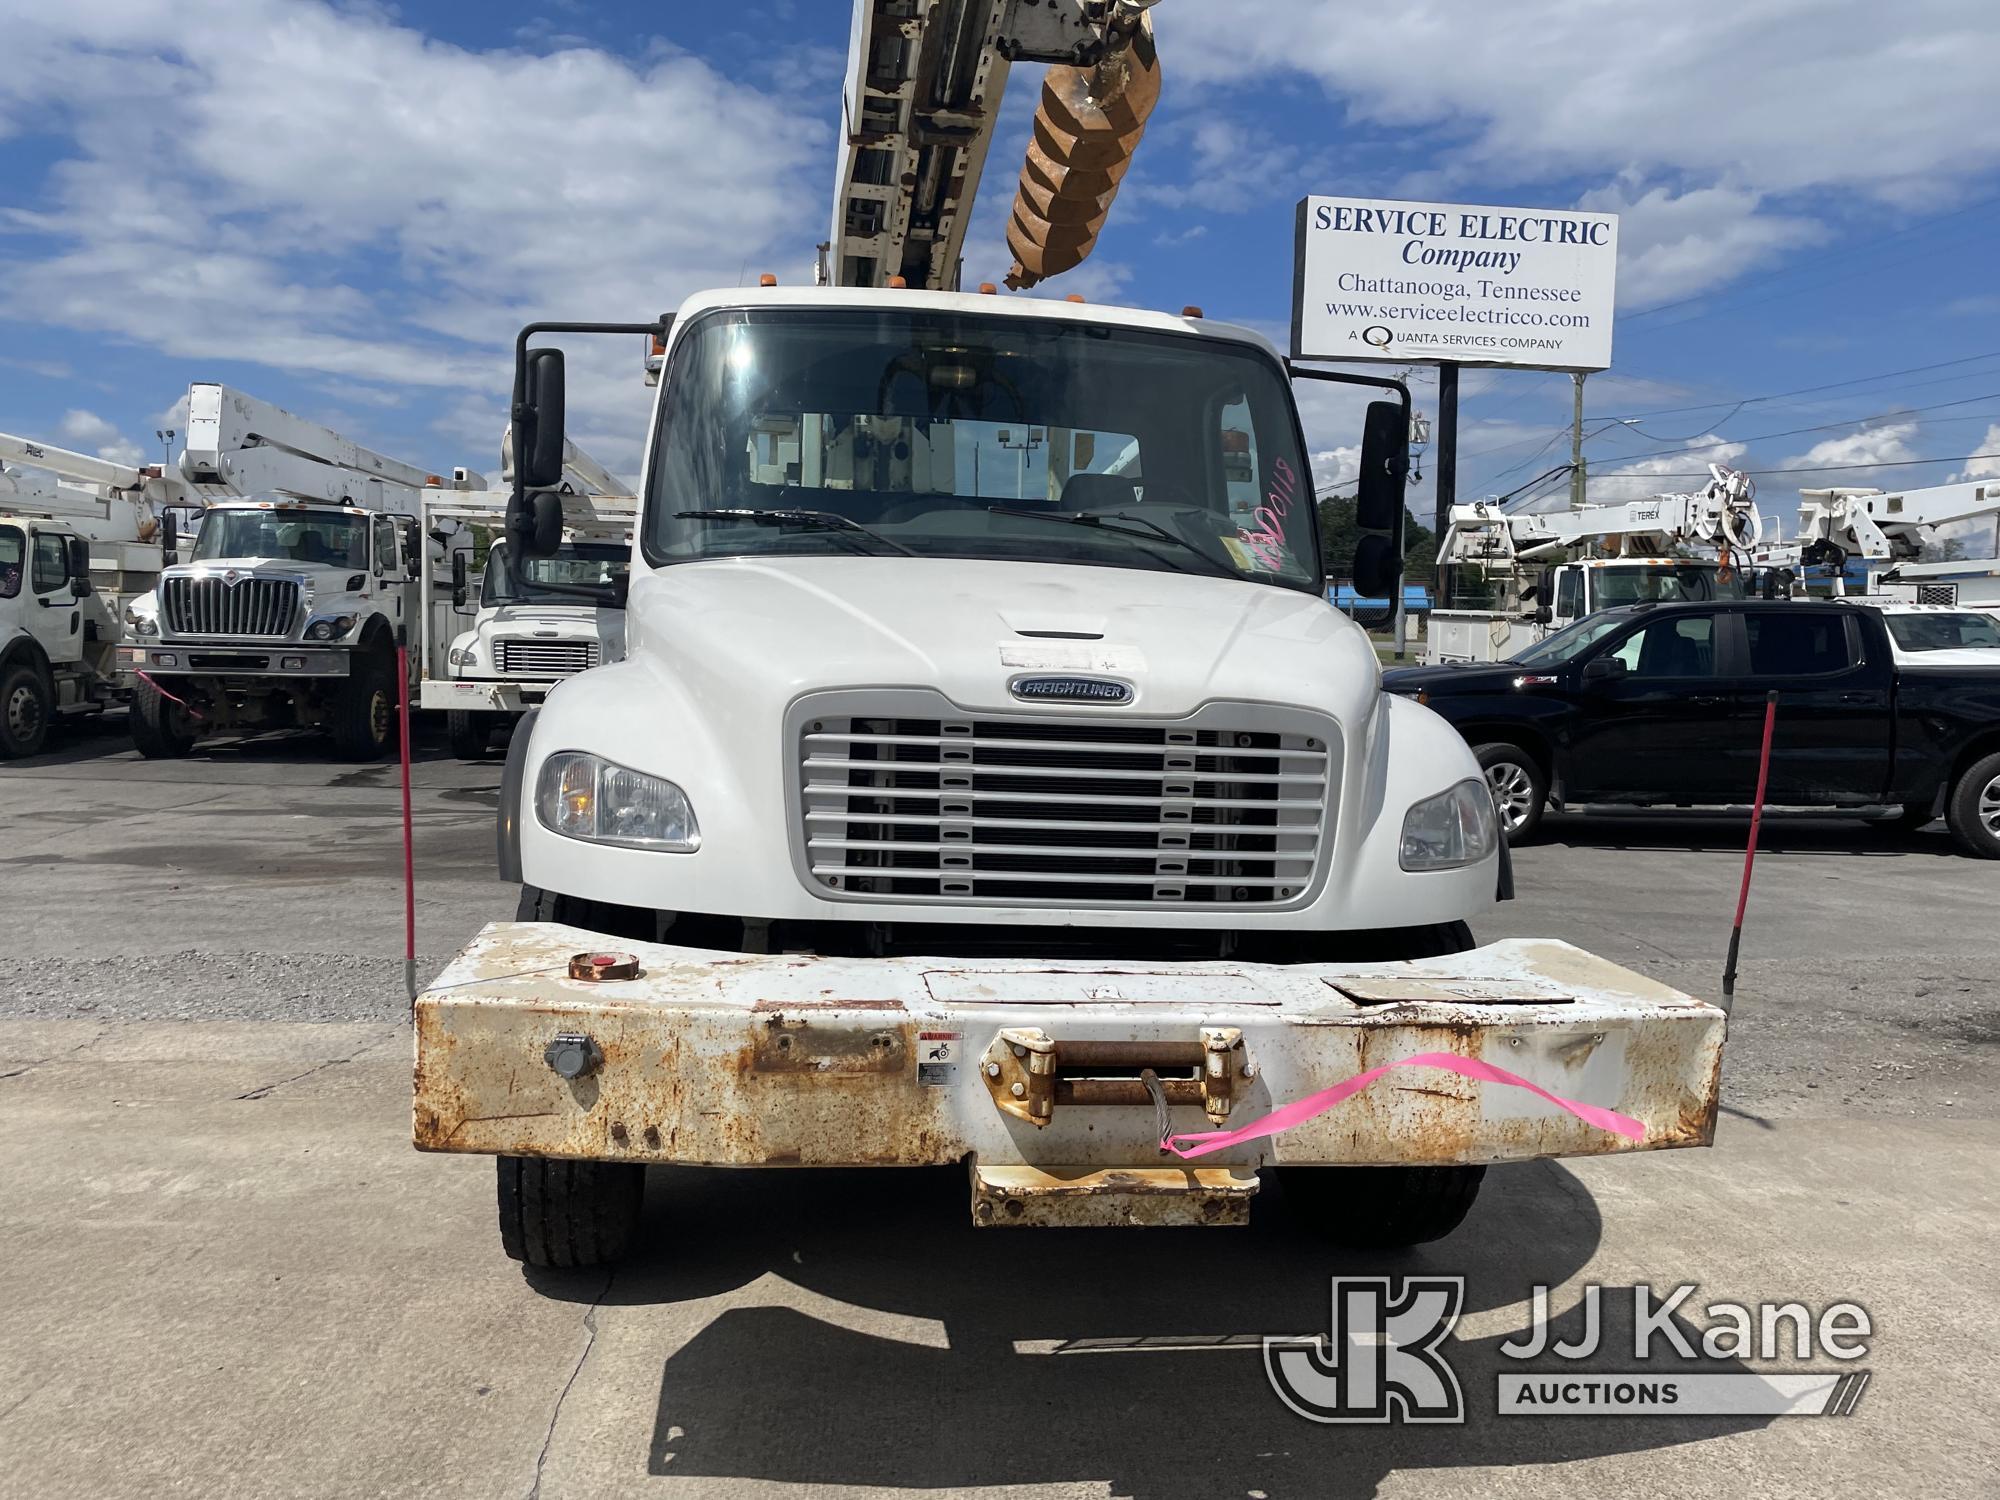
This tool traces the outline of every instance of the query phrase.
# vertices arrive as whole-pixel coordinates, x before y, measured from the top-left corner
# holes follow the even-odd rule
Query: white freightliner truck
[[[126,606],[151,587],[161,567],[157,497],[144,493],[160,474],[0,433],[0,758],[38,754],[55,721],[102,712],[124,700],[130,684],[118,671],[116,653]]]
[[[1763,530],[1748,476],[1711,464],[1711,481],[1698,493],[1543,512],[1506,511],[1490,501],[1455,505],[1438,555],[1439,601],[1428,617],[1424,660],[1427,665],[1504,661],[1552,632],[1605,609],[1642,602],[1743,597],[1749,585],[1751,557]]]
[[[1627,1147],[1526,1094],[1448,1079],[1379,1086],[1332,1117],[1183,1166],[1162,1156],[1160,1113],[1178,1130],[1245,1120],[1378,1064],[1443,1047],[1644,1121],[1649,1147],[1710,1140],[1723,1019],[1717,1010],[1556,941],[1473,947],[1466,923],[1489,908],[1506,879],[1491,798],[1464,740],[1423,707],[1384,695],[1367,637],[1325,602],[1313,506],[1299,502],[1252,542],[1229,509],[1226,454],[1245,440],[1272,495],[1300,494],[1307,453],[1282,360],[1254,333],[1184,317],[946,292],[776,289],[695,297],[672,323],[631,562],[627,659],[563,682],[514,737],[500,794],[501,869],[524,887],[519,922],[489,926],[418,999],[415,1140],[422,1149],[495,1154],[506,1248],[531,1263],[574,1264],[615,1257],[633,1235],[645,1162],[812,1166],[970,1163],[976,1221],[989,1224],[1240,1222],[1265,1166],[1285,1172],[1288,1197],[1344,1240],[1405,1243],[1446,1233],[1463,1215],[1488,1163]],[[1020,501],[1012,463],[998,498],[975,487],[973,454],[1028,421],[1056,448],[1142,456],[1115,476],[1078,464],[1055,501]],[[558,352],[532,351],[516,413],[544,429],[561,418],[548,383]],[[561,510],[529,470],[519,540],[558,541]],[[796,473],[759,477],[775,429],[804,437]],[[1374,440],[1364,463],[1400,512],[1402,470]]]
[[[1447,1234],[1468,1210],[1487,1164],[1634,1146],[1522,1090],[1429,1065],[1375,1083],[1330,1114],[1184,1162],[1162,1150],[1168,1132],[1236,1125],[1362,1072],[1428,1055],[1504,1070],[1555,1095],[1633,1116],[1648,1148],[1710,1141],[1725,1018],[1712,1007],[1556,941],[1475,946],[1468,927],[1510,884],[1491,797],[1465,741],[1424,707],[1385,696],[1368,638],[1327,603],[1306,443],[1287,376],[1392,389],[1367,410],[1356,512],[1367,537],[1344,566],[1371,595],[1399,586],[1410,410],[1399,383],[1288,367],[1258,334],[1184,316],[951,292],[1009,66],[1052,62],[1008,234],[1017,285],[1062,273],[1088,253],[1159,88],[1146,0],[857,0],[827,287],[706,293],[654,325],[531,324],[517,343],[513,420],[524,446],[507,532],[517,566],[562,542],[563,353],[538,334],[645,333],[659,378],[627,586],[577,596],[626,605],[626,659],[562,681],[513,735],[498,801],[500,870],[523,887],[517,921],[488,926],[417,999],[414,1138],[420,1149],[493,1154],[504,1248],[534,1266],[609,1262],[636,1237],[646,1163],[774,1167],[965,1164],[977,1225],[1242,1223],[1264,1168],[1280,1172],[1292,1207],[1344,1242],[1402,1245]],[[1262,502],[1241,510],[1246,470]]]
[[[452,620],[449,595],[425,586],[427,549],[467,549],[470,536],[429,539],[419,524],[426,498],[444,489],[443,479],[361,447],[337,433],[227,387],[203,383],[190,387],[187,435],[178,478],[207,507],[189,557],[163,570],[157,588],[131,606],[121,660],[137,679],[131,713],[133,742],[149,758],[186,755],[204,734],[283,727],[325,727],[343,754],[358,759],[378,758],[395,742],[396,642],[448,637]],[[454,483],[481,490],[482,478],[460,470]],[[413,673],[423,653],[410,652]]]

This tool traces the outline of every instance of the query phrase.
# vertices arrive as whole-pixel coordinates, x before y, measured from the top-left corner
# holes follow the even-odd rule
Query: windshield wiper
[[[1148,518],[1121,512],[1055,512],[996,506],[989,508],[989,514],[1023,517],[1095,529],[1142,540],[1151,538],[1165,541],[1186,551],[1201,560],[1212,573],[1238,581],[1258,581]],[[1113,520],[1128,523],[1124,525],[1108,525]]]
[[[818,510],[780,508],[768,509],[693,509],[674,513],[677,519],[696,519],[712,521],[741,521],[757,524],[858,535],[905,556],[920,556],[915,551],[838,513]]]

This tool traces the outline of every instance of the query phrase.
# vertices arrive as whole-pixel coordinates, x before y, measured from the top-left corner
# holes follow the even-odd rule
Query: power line
[[[1950,360],[1784,392],[1740,398],[1727,398],[1714,402],[1676,408],[1660,409],[1609,416],[1599,413],[1588,420],[1628,420],[1706,410],[1729,405],[1739,410],[1748,405],[1765,403],[1898,377],[2000,358],[2000,350]],[[1729,420],[1726,416],[1717,422]]]
[[[1863,417],[1848,418],[1835,422],[1739,438],[1718,438],[1711,442],[1697,443],[1685,448],[1643,455],[1647,459],[1656,459],[1703,451],[1733,444],[1749,444],[1779,438],[1859,426],[1871,422],[1884,421],[1986,401],[2000,401],[2000,392],[1924,407],[1899,409]]]
[[[1867,463],[1837,464],[1813,464],[1740,471],[1755,477],[1796,473],[1826,473],[1965,462],[2000,458],[2000,452],[1986,452],[1968,455]],[[1709,474],[1691,472],[1657,473],[1646,472],[1635,474],[1601,474],[1596,477],[1602,481],[1613,478],[1658,479],[1709,478]]]

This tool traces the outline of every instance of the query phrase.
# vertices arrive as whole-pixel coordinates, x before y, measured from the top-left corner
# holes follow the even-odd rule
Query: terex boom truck
[[[122,700],[128,685],[118,672],[116,653],[125,610],[132,600],[151,588],[162,564],[159,534],[160,471],[139,469],[0,433],[0,758],[36,754],[57,719],[98,713]]]
[[[399,630],[415,636],[428,627],[425,611],[450,606],[422,588],[422,548],[470,546],[468,538],[426,539],[418,524],[424,496],[444,486],[437,476],[362,448],[340,435],[222,385],[192,385],[181,478],[207,507],[189,560],[164,569],[156,591],[133,605],[131,641],[120,654],[138,678],[131,716],[133,741],[148,758],[185,755],[203,734],[290,726],[327,728],[344,755],[372,760],[392,745],[396,699],[395,646]],[[479,475],[464,475],[459,483],[483,489]]]
[[[607,1262],[633,1242],[647,1162],[737,1166],[966,1165],[978,1225],[1243,1223],[1262,1168],[1282,1173],[1290,1205],[1340,1241],[1403,1245],[1449,1233],[1469,1208],[1488,1163],[1710,1141],[1724,1019],[1718,1010],[1556,941],[1475,946],[1467,925],[1509,887],[1492,797],[1463,738],[1416,702],[1387,697],[1366,635],[1327,604],[1308,455],[1290,378],[1339,379],[1394,391],[1369,409],[1362,447],[1356,582],[1374,594],[1399,584],[1409,394],[1394,382],[1291,368],[1256,333],[1187,316],[936,290],[951,260],[919,286],[737,289],[692,297],[669,323],[623,326],[657,340],[661,378],[630,561],[626,659],[565,680],[513,735],[499,800],[500,864],[523,887],[518,921],[488,926],[417,999],[414,1135],[420,1149],[494,1154],[503,1245],[536,1266]],[[563,352],[532,337],[609,326],[541,324],[522,333],[513,412],[525,446],[508,527],[517,565],[560,546]],[[895,96],[899,66],[981,78],[979,67],[906,31],[867,59],[857,92]],[[1343,1083],[1358,1091],[1335,1111],[1255,1130],[1270,1110]],[[1246,453],[1264,503],[1246,518],[1233,510],[1230,480]],[[992,45],[973,7],[952,7],[952,36]],[[1126,6],[1038,8],[1103,20]],[[920,4],[897,14],[919,32],[934,19]],[[1113,94],[1104,78],[1065,97]]]
[[[1746,595],[1753,551],[1763,531],[1749,477],[1711,464],[1711,481],[1698,493],[1545,512],[1508,512],[1487,501],[1453,506],[1438,559],[1441,605],[1429,615],[1425,662],[1430,665],[1504,660],[1554,631],[1605,609],[1641,602],[1700,601]]]

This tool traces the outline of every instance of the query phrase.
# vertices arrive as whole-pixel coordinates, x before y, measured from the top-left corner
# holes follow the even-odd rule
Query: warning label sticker
[[[955,1082],[964,1034],[953,1031],[920,1031],[917,1038],[918,1080],[922,1086],[947,1086]]]

